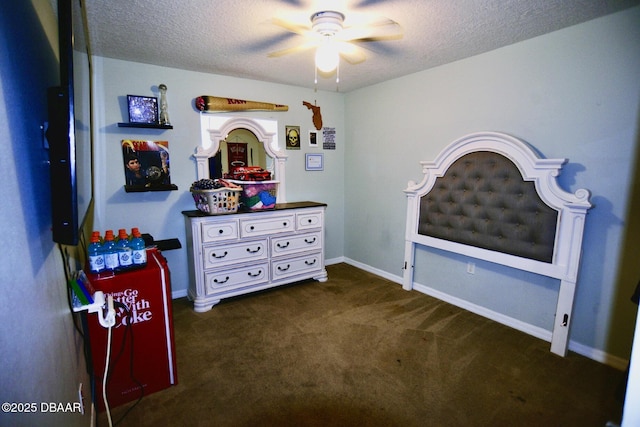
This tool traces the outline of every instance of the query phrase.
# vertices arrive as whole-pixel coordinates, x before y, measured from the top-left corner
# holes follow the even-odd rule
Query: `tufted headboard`
[[[409,290],[414,288],[413,276],[416,245],[430,246],[561,280],[550,351],[563,356],[567,353],[570,322],[581,252],[585,216],[590,207],[588,190],[581,189],[572,194],[560,189],[556,179],[566,159],[543,159],[525,142],[509,135],[495,132],[483,132],[468,135],[453,142],[440,153],[435,160],[421,162],[424,176],[420,183],[410,182],[405,192],[408,197],[403,288]]]

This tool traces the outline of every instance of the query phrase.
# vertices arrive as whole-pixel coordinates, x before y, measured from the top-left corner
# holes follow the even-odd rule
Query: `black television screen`
[[[82,0],[58,0],[59,51],[60,55],[60,86],[49,88],[48,99],[49,126],[46,134],[49,146],[52,210],[52,229],[53,241],[63,244],[78,245],[82,225],[87,215],[93,196],[91,114],[91,59],[88,38],[86,34],[86,18]]]

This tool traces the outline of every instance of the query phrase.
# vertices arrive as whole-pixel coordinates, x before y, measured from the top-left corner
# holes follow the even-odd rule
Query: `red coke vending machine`
[[[91,286],[97,291],[102,291],[106,299],[110,294],[114,299],[116,315],[116,323],[111,329],[111,340],[107,388],[107,401],[110,408],[115,407],[177,384],[176,360],[172,313],[170,275],[166,260],[156,248],[149,248],[147,252],[147,263],[144,268],[116,273],[88,274]],[[108,329],[101,326],[96,315],[88,314],[87,320],[96,392],[96,402],[99,411],[104,411],[105,407],[102,394],[102,385],[105,369],[108,338]],[[127,306],[127,311],[121,304]]]

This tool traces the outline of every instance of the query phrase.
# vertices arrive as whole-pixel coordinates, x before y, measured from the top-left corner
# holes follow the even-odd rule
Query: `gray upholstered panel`
[[[437,178],[430,192],[421,197],[418,233],[424,235],[545,262],[552,262],[558,212],[545,204],[540,198],[532,181],[524,181],[516,165],[505,156],[493,152],[481,151],[464,155],[453,163],[442,177]]]

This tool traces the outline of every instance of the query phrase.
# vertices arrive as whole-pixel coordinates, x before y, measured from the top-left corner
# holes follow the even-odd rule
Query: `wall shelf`
[[[171,191],[178,190],[177,186],[173,184],[166,185],[159,185],[147,187],[141,186],[134,186],[126,185],[124,186],[125,192],[139,192],[162,191]]]
[[[144,128],[165,129],[173,129],[173,125],[163,125],[152,123],[137,123],[123,122],[119,122],[118,127],[140,128]]]

